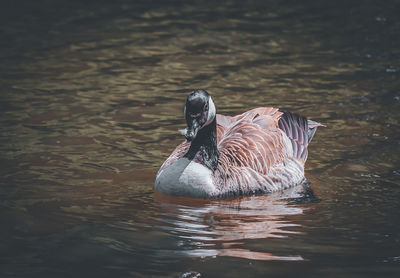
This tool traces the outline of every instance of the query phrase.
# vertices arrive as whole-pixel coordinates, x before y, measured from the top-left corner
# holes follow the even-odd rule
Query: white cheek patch
[[[203,127],[209,125],[214,119],[216,115],[216,109],[212,99],[210,95],[209,100],[209,108],[207,120],[206,122],[203,126]]]

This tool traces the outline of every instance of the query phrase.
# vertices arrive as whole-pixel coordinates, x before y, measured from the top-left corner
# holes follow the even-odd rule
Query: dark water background
[[[0,16],[0,277],[177,277],[181,276],[206,277],[400,277],[400,122],[400,1],[394,1],[199,1],[38,1],[2,1]],[[310,147],[306,174],[317,197],[301,195],[297,189],[272,195],[210,201],[167,197],[154,194],[153,182],[159,166],[182,139],[176,131],[183,126],[183,105],[186,94],[193,88],[206,88],[213,96],[219,112],[231,115],[259,106],[275,106],[299,113],[326,124],[327,128],[319,129]]]

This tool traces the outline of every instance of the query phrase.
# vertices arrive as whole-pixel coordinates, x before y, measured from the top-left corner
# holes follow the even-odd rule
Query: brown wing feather
[[[231,195],[255,193],[260,191],[269,192],[285,188],[292,185],[290,181],[297,182],[302,179],[303,166],[301,161],[293,161],[293,151],[290,143],[287,138],[279,127],[278,122],[282,113],[275,108],[257,108],[234,117],[224,118],[220,117],[222,124],[218,126],[218,147],[220,154],[218,167],[214,174],[219,190],[222,195]],[[288,168],[283,165],[290,164]]]
[[[220,132],[221,136],[218,141],[218,148],[221,153],[220,159],[224,161],[221,165],[249,167],[262,174],[267,174],[271,166],[279,161],[282,161],[283,157],[288,155],[284,153],[282,133],[278,127],[278,121],[281,114],[278,109],[270,108],[256,108],[240,115],[233,117],[231,123],[220,129],[226,129]]]

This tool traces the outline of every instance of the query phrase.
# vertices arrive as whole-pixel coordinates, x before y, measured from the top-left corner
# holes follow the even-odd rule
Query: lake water
[[[0,23],[0,277],[400,277],[400,1],[293,1],[278,0],[260,1],[122,1],[18,1],[2,4]],[[153,184],[158,168],[182,138],[176,131],[184,127],[183,108],[186,94],[195,88],[205,88],[212,94],[219,113],[233,115],[258,106],[275,106],[306,116],[328,126],[318,130],[309,148],[306,174],[312,189],[297,188],[273,194],[221,200],[204,200],[170,197],[154,193]]]

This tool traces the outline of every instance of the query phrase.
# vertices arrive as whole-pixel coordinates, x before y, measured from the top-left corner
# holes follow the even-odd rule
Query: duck
[[[323,125],[296,114],[271,107],[259,107],[235,116],[227,116],[216,113],[216,108],[212,98],[206,90],[196,89],[190,93],[187,97],[184,109],[184,116],[187,127],[179,132],[186,138],[175,149],[160,167],[156,175],[154,186],[156,191],[164,194],[198,198],[222,198],[232,196],[251,195],[261,193],[269,193],[290,188],[294,186],[307,183],[304,173],[304,167],[308,154],[308,147],[318,127]]]

